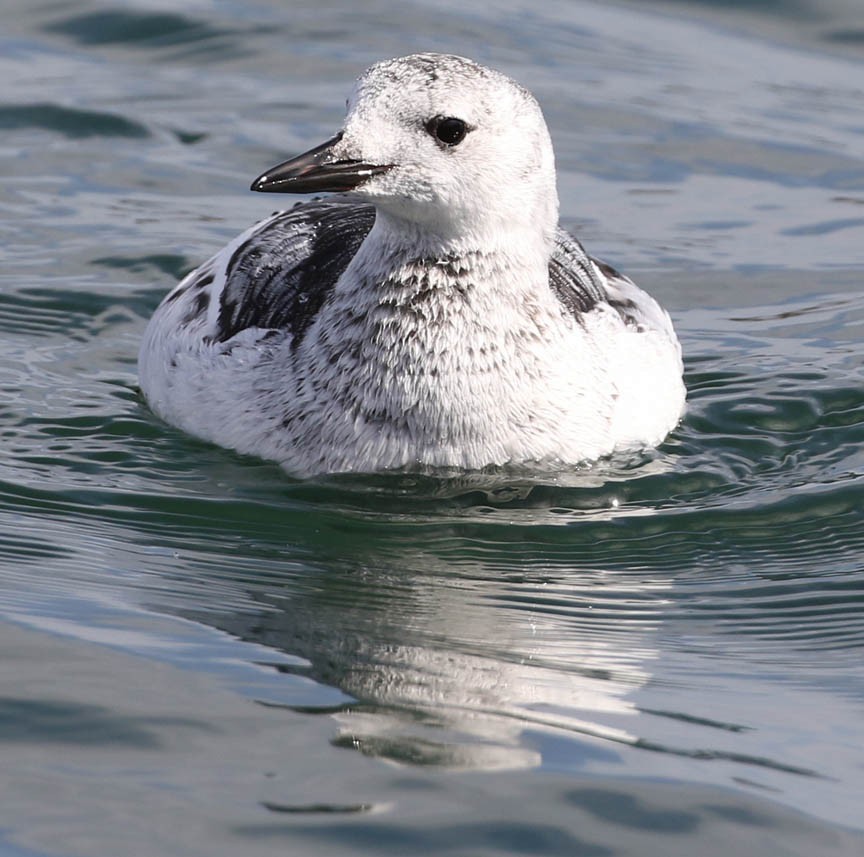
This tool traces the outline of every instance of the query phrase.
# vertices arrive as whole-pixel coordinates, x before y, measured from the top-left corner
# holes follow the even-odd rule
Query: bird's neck
[[[547,235],[538,233],[536,225],[529,229],[518,224],[489,224],[486,228],[453,230],[396,218],[378,210],[375,223],[341,279],[347,288],[355,288],[360,283],[373,301],[394,289],[405,294],[440,289],[442,301],[448,290],[462,291],[469,289],[479,296],[488,291],[505,300],[508,291],[527,292],[545,289],[548,281],[548,266],[554,239],[554,229]]]
[[[508,248],[487,244],[480,250],[467,241],[430,240],[415,242],[403,233],[377,221],[319,313],[319,319],[302,345],[310,351],[310,359],[332,364],[344,352],[363,354],[367,371],[379,371],[382,377],[401,372],[417,377],[453,376],[477,367],[476,349],[499,356],[524,344],[549,339],[561,325],[561,309],[549,286],[547,253],[525,242]]]

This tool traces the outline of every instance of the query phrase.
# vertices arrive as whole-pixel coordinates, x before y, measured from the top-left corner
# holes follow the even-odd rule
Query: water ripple
[[[123,10],[111,10],[76,15],[44,25],[45,32],[65,35],[84,45],[169,46],[218,38],[224,35],[224,31],[202,20],[197,20],[182,14],[166,12],[151,12]]]
[[[150,136],[150,132],[145,125],[121,115],[46,103],[40,104],[0,105],[0,129],[7,131],[35,128],[51,131],[72,139],[79,139],[91,137],[113,137],[144,138]]]

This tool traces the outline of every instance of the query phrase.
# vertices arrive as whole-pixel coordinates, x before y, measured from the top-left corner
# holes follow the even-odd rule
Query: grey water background
[[[0,854],[5,855],[719,855],[864,854],[864,294],[864,12],[857,0],[730,2],[404,2],[41,2],[0,3],[0,530]],[[504,70],[537,93],[557,149],[563,221],[597,254],[631,274],[671,309],[684,344],[690,407],[682,424],[658,451],[545,480],[358,477],[296,482],[271,465],[196,442],[154,419],[136,392],[135,358],[145,320],[177,278],[275,205],[245,189],[261,170],[332,135],[353,77],[373,60],[424,49],[464,53]]]

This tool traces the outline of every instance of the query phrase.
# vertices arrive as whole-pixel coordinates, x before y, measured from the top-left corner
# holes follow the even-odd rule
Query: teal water
[[[864,850],[864,328],[864,22],[855,2],[688,3],[494,2],[477,9],[449,2],[343,4],[103,2],[4,4],[0,40],[0,433],[0,743],[0,855],[640,855],[860,855]],[[549,478],[376,476],[295,482],[269,464],[196,442],[152,417],[136,391],[135,356],[146,319],[178,277],[269,210],[273,202],[245,190],[261,169],[333,134],[352,78],[373,60],[421,49],[457,51],[501,68],[534,90],[546,111],[558,155],[563,219],[592,250],[635,277],[672,311],[685,348],[689,406],[682,424],[659,450]]]

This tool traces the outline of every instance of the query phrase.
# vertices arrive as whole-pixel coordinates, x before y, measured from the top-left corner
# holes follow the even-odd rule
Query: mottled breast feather
[[[302,204],[275,217],[235,250],[226,270],[226,285],[221,296],[217,340],[226,341],[247,327],[290,330],[295,346],[301,341],[305,332],[372,227],[376,215],[372,206],[323,200]]]

